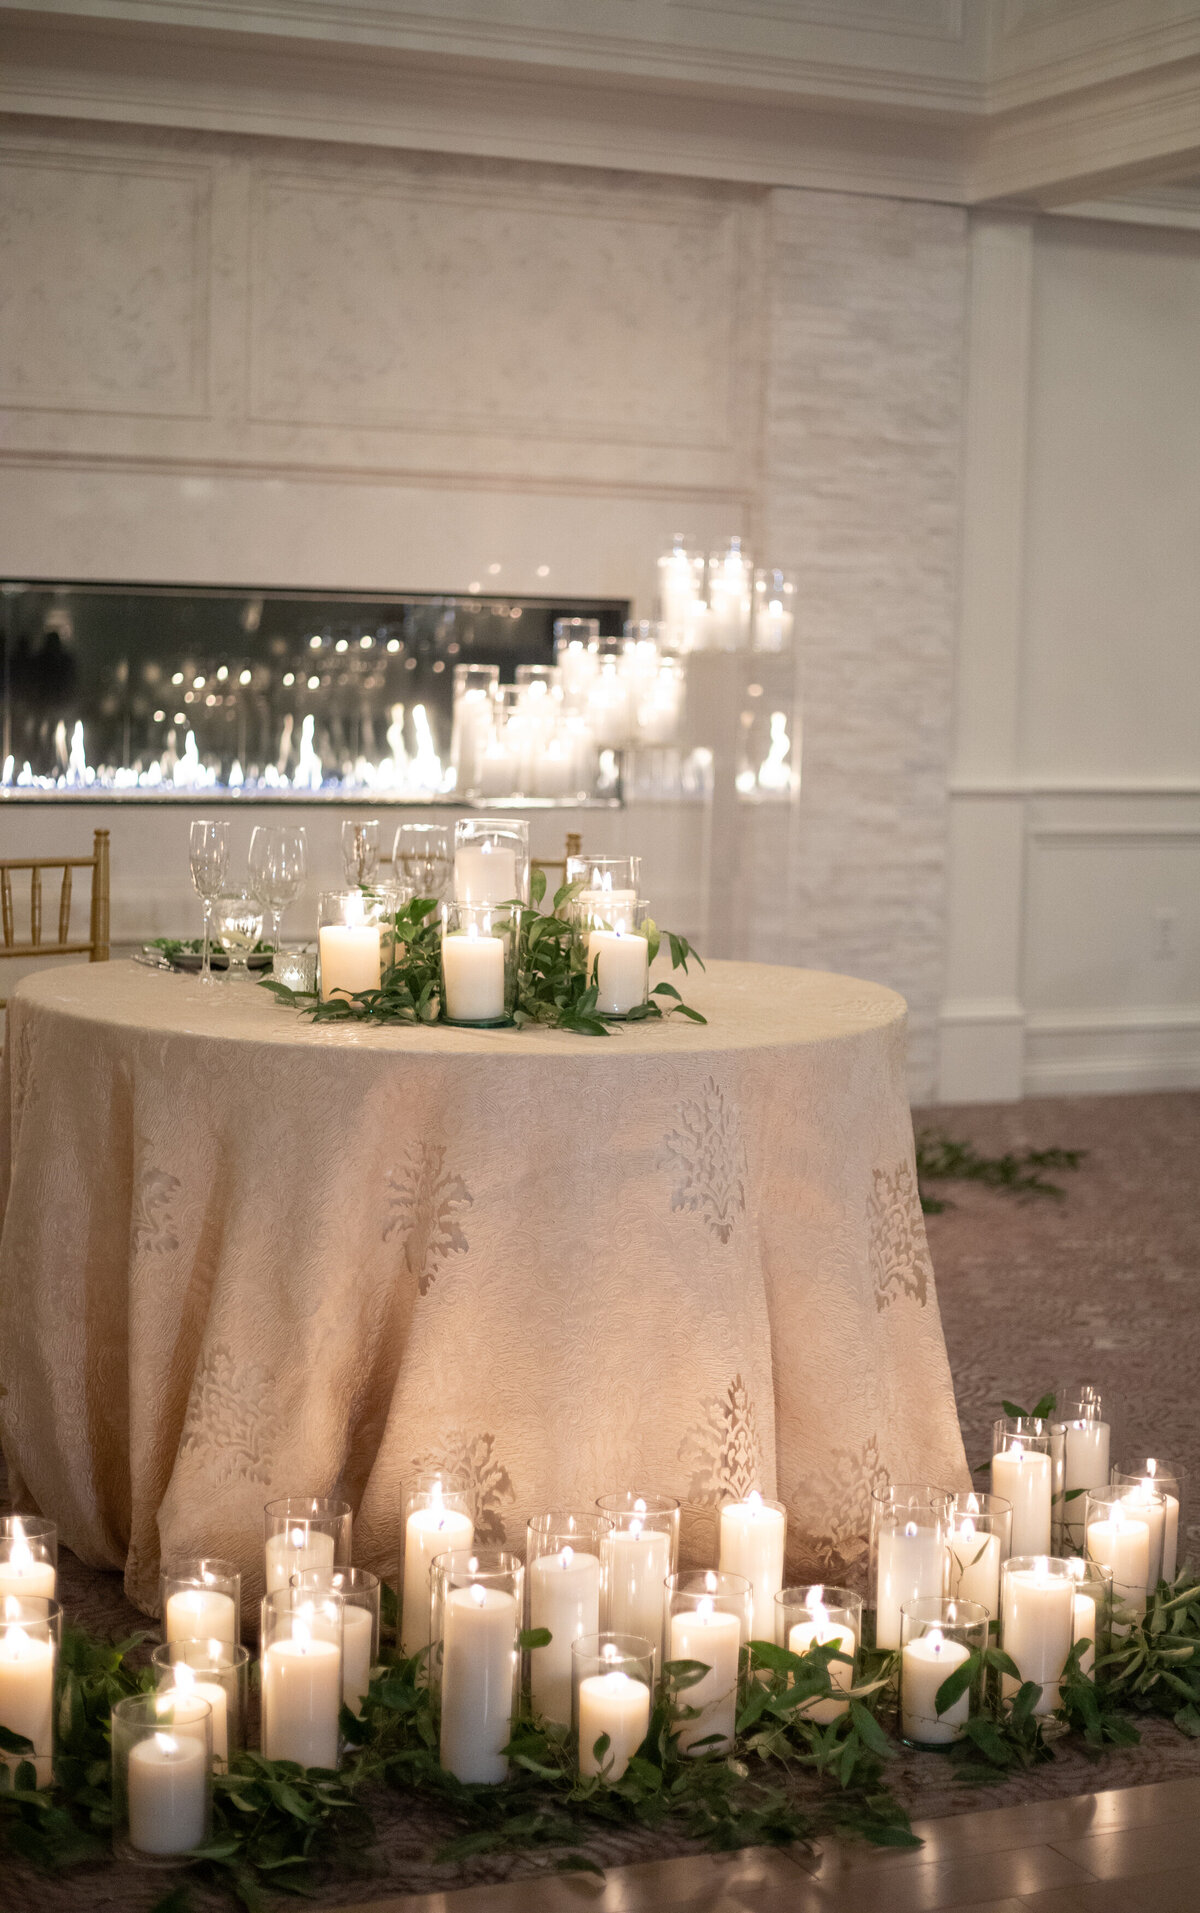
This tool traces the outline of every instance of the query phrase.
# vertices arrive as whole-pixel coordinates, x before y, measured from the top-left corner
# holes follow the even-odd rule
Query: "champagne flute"
[[[197,819],[192,821],[189,832],[189,854],[191,881],[203,904],[204,920],[203,951],[200,981],[204,984],[213,984],[210,961],[210,944],[213,902],[224,886],[228,868],[229,848],[229,824],[223,821]]]
[[[307,838],[304,826],[281,826],[259,825],[252,831],[249,854],[250,885],[254,896],[262,903],[267,914],[267,940],[277,952],[282,913],[295,899],[307,874]]]

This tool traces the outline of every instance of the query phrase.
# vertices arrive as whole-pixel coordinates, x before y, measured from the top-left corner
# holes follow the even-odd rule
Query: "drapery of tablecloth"
[[[261,1592],[262,1504],[286,1493],[345,1494],[355,1506],[355,1560],[395,1578],[406,1481],[437,1466],[467,1480],[480,1542],[522,1548],[530,1515],[625,1487],[650,1487],[682,1498],[684,1564],[711,1561],[719,1502],[757,1487],[789,1508],[789,1571],[798,1578],[862,1584],[869,1491],[887,1479],[969,1485],[919,1203],[903,1074],[904,1004],[892,991],[850,978],[760,965],[714,964],[686,988],[710,1023],[630,1024],[605,1041],[544,1030],[373,1029],[311,1024],[252,986],[217,985],[118,963],[55,970],[21,982],[9,1007],[0,1132],[0,1414],[13,1481],[85,1561],[123,1568],[131,1599],[154,1612],[160,1555],[215,1553],[241,1566],[248,1601]]]

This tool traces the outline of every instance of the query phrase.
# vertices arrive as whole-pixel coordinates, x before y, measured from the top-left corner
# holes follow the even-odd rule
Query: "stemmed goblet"
[[[453,870],[453,840],[451,828],[443,825],[406,824],[397,827],[394,840],[393,859],[397,879],[409,888],[411,896],[441,900],[448,898]]]
[[[202,965],[199,975],[202,984],[213,983],[210,960],[210,949],[213,903],[223,888],[228,871],[229,845],[228,839],[229,825],[223,821],[196,819],[191,822],[189,833],[189,854],[191,881],[203,904],[204,920]]]
[[[349,887],[359,887],[370,884],[377,873],[380,853],[380,825],[377,819],[359,823],[348,819],[343,821],[341,828],[341,847],[346,882]]]
[[[249,853],[250,888],[267,913],[266,939],[277,954],[282,913],[296,899],[307,873],[307,838],[304,826],[257,825],[252,832]]]

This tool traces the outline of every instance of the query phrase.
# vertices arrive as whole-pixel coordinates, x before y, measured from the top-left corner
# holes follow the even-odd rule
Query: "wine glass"
[[[200,980],[204,985],[213,983],[210,961],[210,944],[213,902],[224,886],[228,869],[229,845],[229,825],[225,822],[197,819],[191,822],[189,833],[189,853],[191,882],[203,902],[204,918],[203,951]]]
[[[399,826],[395,834],[393,857],[397,878],[409,888],[412,896],[440,900],[448,896],[453,866],[453,843],[451,830],[448,826],[405,823]]]
[[[250,978],[247,959],[261,935],[263,924],[263,909],[250,891],[239,890],[219,894],[214,901],[214,928],[217,939],[229,960],[228,983],[249,982]]]
[[[380,852],[380,825],[378,819],[357,823],[347,819],[341,825],[341,848],[347,886],[354,887],[369,884],[377,872]]]
[[[257,825],[252,832],[249,853],[250,888],[254,896],[264,905],[267,927],[266,939],[277,952],[282,913],[295,899],[307,874],[307,838],[304,826]]]

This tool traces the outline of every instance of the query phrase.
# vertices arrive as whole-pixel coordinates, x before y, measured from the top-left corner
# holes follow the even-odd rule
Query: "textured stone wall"
[[[966,218],[959,208],[783,189],[771,194],[768,250],[770,294],[760,544],[799,573],[803,641],[798,665],[803,703],[803,796],[790,837],[790,886],[778,900],[788,919],[763,928],[782,958],[885,981],[905,994],[911,1009],[910,1079],[915,1097],[932,1093],[945,930],[946,786],[951,724],[960,509],[960,441],[966,284]],[[768,900],[765,870],[755,887]]]

